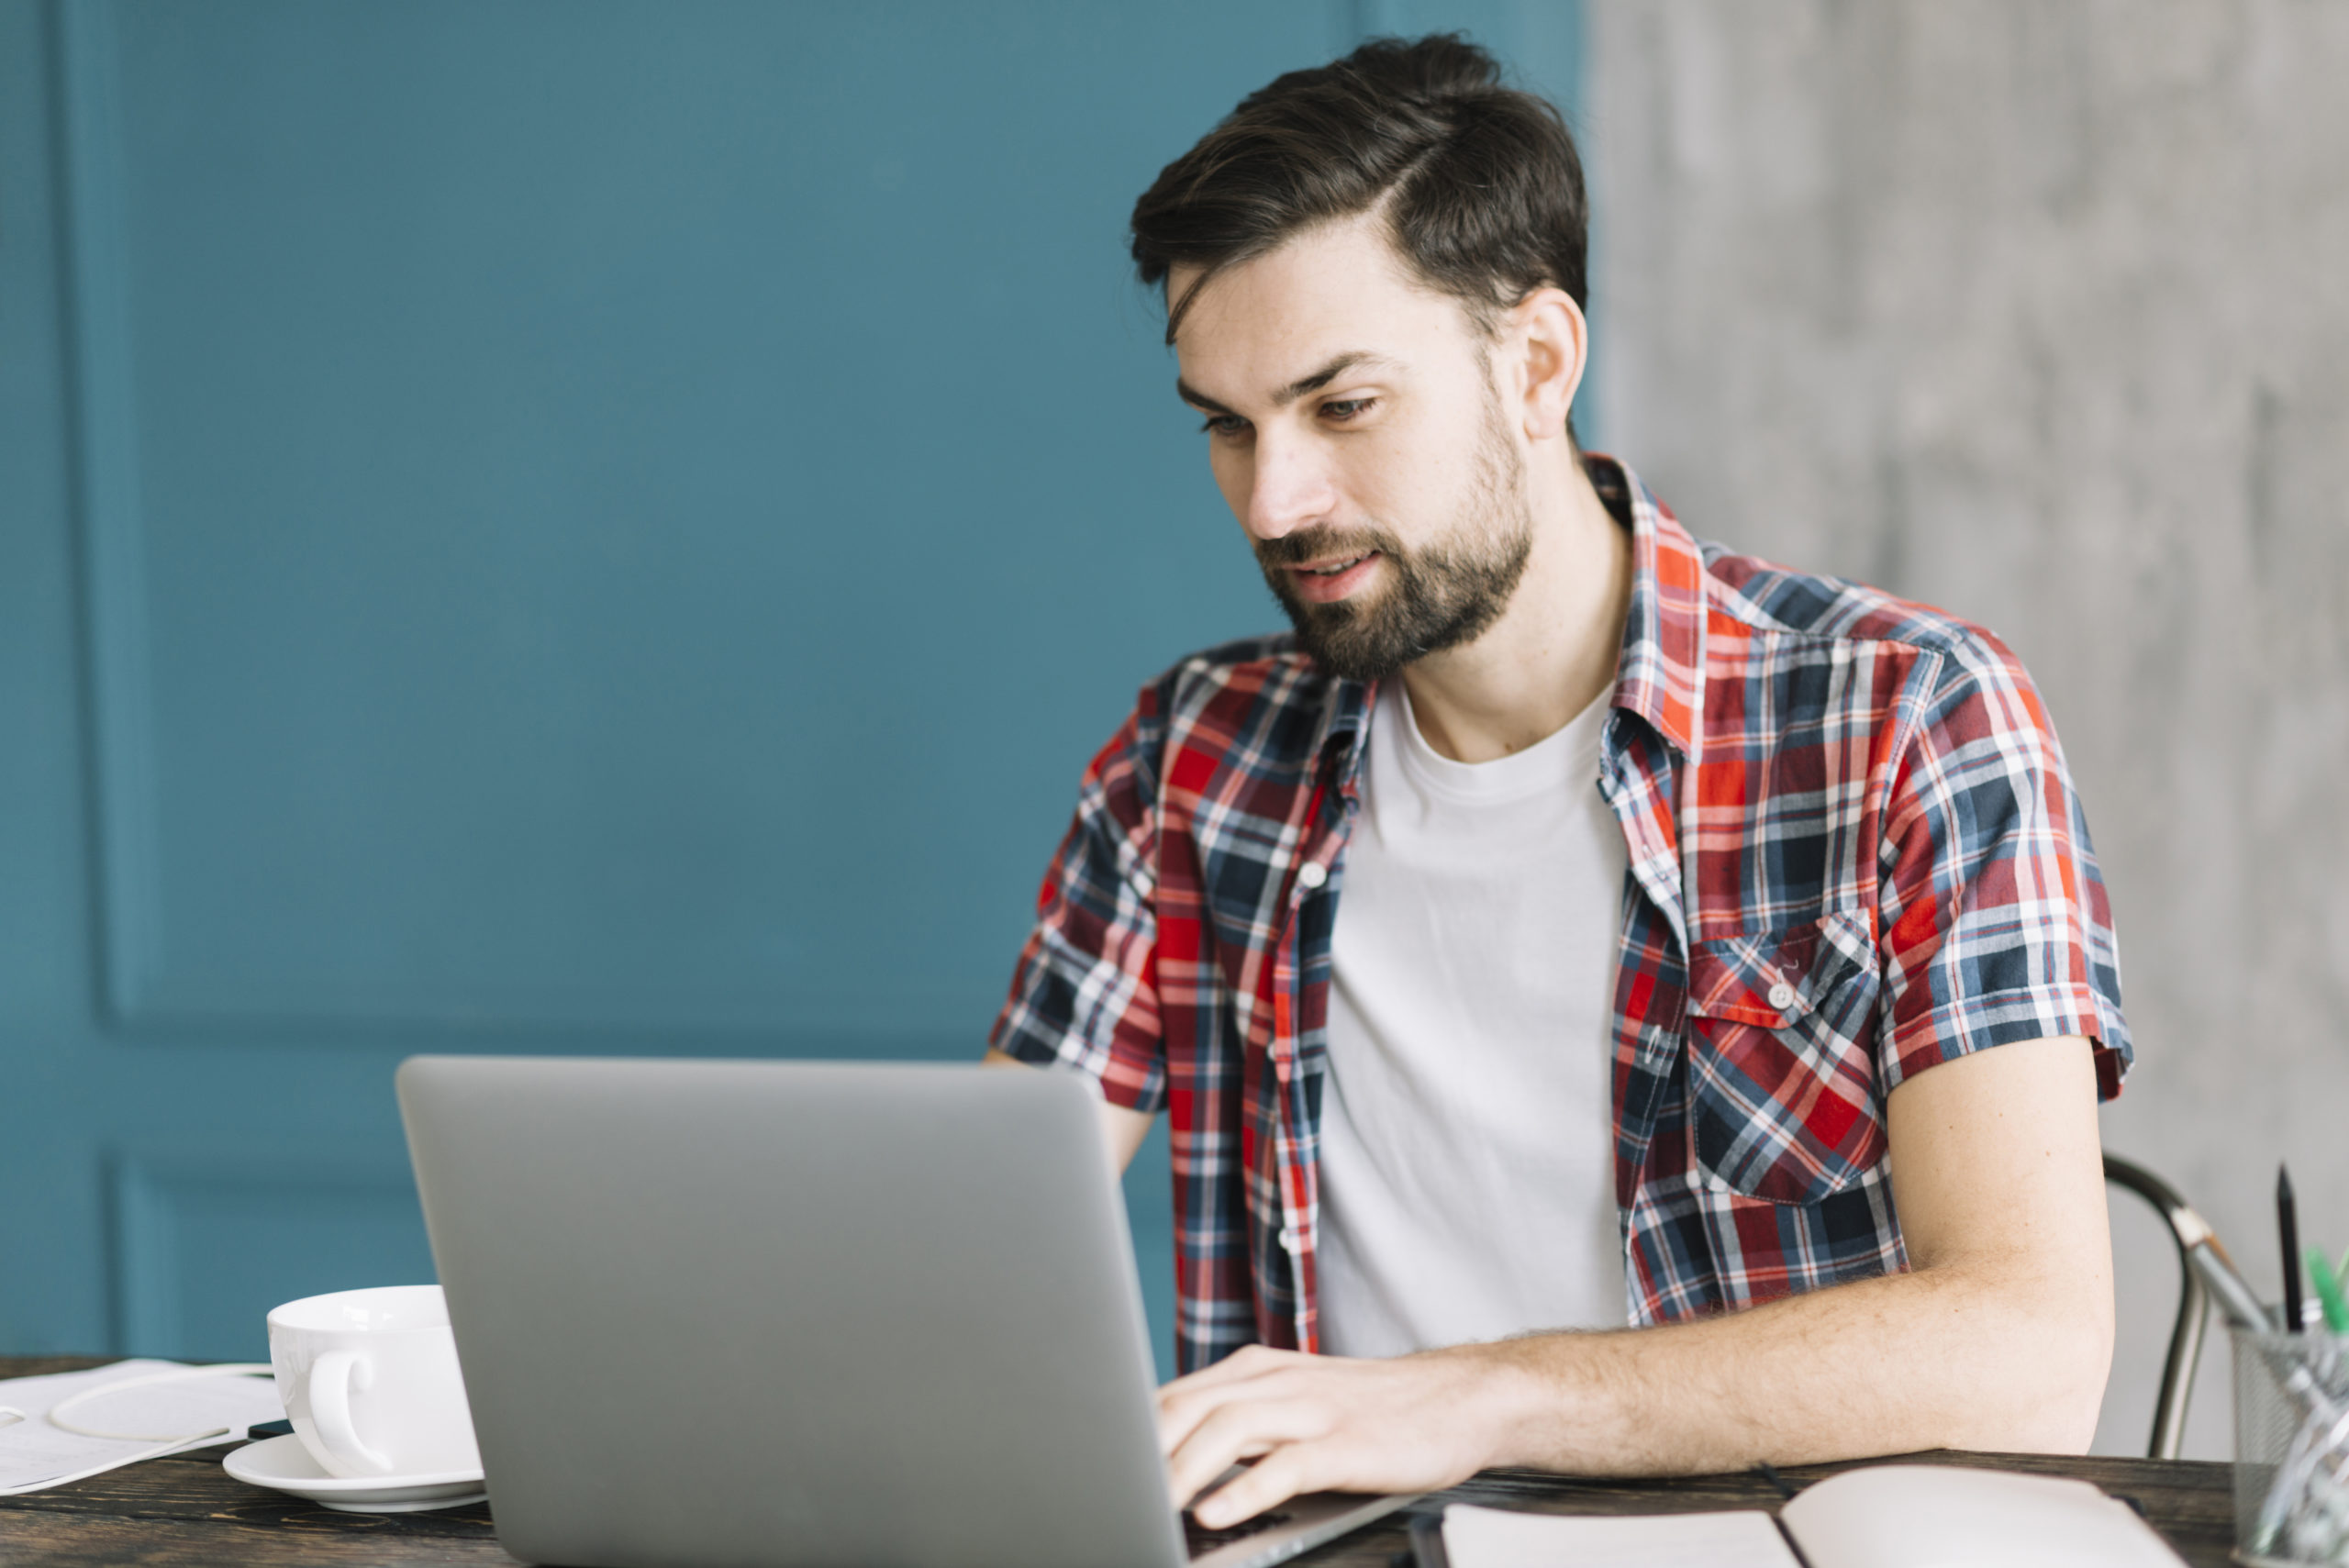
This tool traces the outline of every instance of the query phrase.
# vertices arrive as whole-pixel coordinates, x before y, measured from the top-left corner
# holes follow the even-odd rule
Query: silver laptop
[[[422,1056],[399,1068],[397,1089],[436,1263],[449,1304],[501,1543],[523,1561],[597,1568],[885,1564],[896,1568],[1171,1568],[1187,1562],[1244,1568],[1282,1561],[1413,1499],[1324,1494],[1287,1504],[1251,1529],[1206,1536],[1171,1507],[1155,1435],[1152,1364],[1119,1192],[1086,1085],[1069,1074],[950,1066]]]

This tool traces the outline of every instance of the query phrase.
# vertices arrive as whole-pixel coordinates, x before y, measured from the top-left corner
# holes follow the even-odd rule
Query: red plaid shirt
[[[1629,847],[1612,1026],[1615,1165],[1631,1323],[1667,1321],[1905,1267],[1886,1158],[1885,1098],[1909,1073],[1998,1043],[2064,1034],[2092,1037],[2101,1095],[2114,1095],[2131,1061],[2107,897],[2052,725],[2022,667],[1995,637],[1930,608],[1697,543],[1620,464],[1592,457],[1592,478],[1634,540],[1634,582],[1598,782]],[[1193,1371],[1249,1342],[1316,1349],[1317,1156],[1331,943],[1375,692],[1324,674],[1283,635],[1201,652],[1157,679],[1088,771],[991,1043],[1018,1059],[1086,1072],[1115,1104],[1171,1116],[1180,1365]]]

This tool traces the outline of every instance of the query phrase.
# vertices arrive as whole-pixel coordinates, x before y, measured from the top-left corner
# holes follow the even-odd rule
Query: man
[[[1586,362],[1581,172],[1561,121],[1463,39],[1383,40],[1253,94],[1140,199],[1132,250],[1144,282],[1164,287],[1182,398],[1204,415],[1210,466],[1297,633],[1201,652],[1158,679],[1088,772],[989,1055],[1091,1074],[1121,1160],[1162,1109],[1173,1123],[1183,1369],[1159,1399],[1173,1488],[1208,1527],[1230,1526],[1300,1490],[1431,1490],[1503,1463],[1582,1473],[1698,1472],[1946,1447],[2084,1451],[2110,1362],[2112,1299],[2095,1111],[2131,1062],[2104,890],[2056,741],[2024,671],[1991,636],[1928,607],[1697,544],[1622,464],[1578,450],[1568,415]]]

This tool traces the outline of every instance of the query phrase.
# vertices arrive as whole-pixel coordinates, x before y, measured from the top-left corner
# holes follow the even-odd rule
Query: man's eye
[[[1341,422],[1355,418],[1374,406],[1377,399],[1366,397],[1355,399],[1331,401],[1321,406],[1321,412],[1326,417]]]
[[[1228,439],[1243,434],[1248,428],[1248,421],[1233,414],[1207,417],[1200,427],[1203,432]]]

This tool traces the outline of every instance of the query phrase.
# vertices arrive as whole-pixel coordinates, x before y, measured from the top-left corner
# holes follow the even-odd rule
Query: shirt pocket
[[[1886,1140],[1873,1062],[1879,973],[1869,921],[1862,913],[1838,911],[1814,920],[1695,943],[1690,953],[1688,1043],[1689,1119],[1694,1155],[1709,1185],[1771,1202],[1810,1205],[1861,1184],[1884,1157]]]

